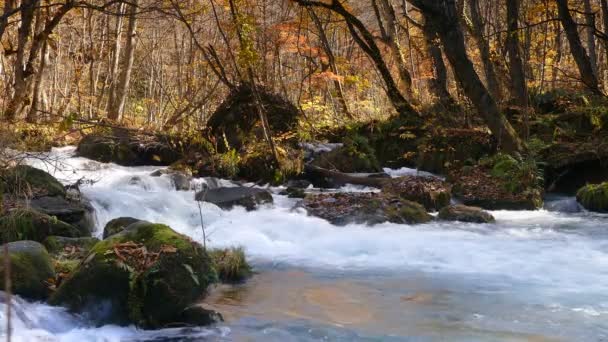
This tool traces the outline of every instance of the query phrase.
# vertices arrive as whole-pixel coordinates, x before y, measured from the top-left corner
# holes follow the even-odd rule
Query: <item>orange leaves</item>
[[[177,248],[169,245],[162,245],[159,250],[159,252],[152,252],[147,249],[145,245],[133,242],[134,241],[128,241],[128,242],[117,244],[105,254],[113,254],[117,257],[117,262],[127,265],[136,271],[143,272],[155,264],[163,253],[168,254],[177,252]]]

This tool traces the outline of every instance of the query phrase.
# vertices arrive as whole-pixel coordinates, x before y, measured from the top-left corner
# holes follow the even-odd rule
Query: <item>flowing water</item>
[[[276,194],[274,204],[249,213],[240,208],[225,212],[206,202],[202,207],[204,224],[212,247],[243,246],[258,273],[244,285],[220,286],[213,289],[204,304],[224,314],[225,322],[209,328],[144,331],[132,327],[94,326],[82,318],[68,313],[61,308],[26,302],[18,298],[14,300],[13,341],[405,341],[608,341],[608,216],[578,211],[573,198],[551,198],[545,211],[495,211],[496,224],[432,223],[417,226],[386,224],[369,227],[358,225],[337,227],[292,208],[296,201]],[[83,196],[91,201],[96,210],[98,235],[107,221],[120,216],[129,216],[166,224],[198,241],[202,241],[199,212],[193,191],[175,191],[169,176],[151,177],[154,167],[124,167],[72,157],[73,147],[53,150],[50,166],[32,157],[29,162],[52,173],[67,184],[83,178],[95,181],[81,187]],[[395,176],[412,171],[404,169],[391,171]],[[194,180],[196,186],[205,180]]]

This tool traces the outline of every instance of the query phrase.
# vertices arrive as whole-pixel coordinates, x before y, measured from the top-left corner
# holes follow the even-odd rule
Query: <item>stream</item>
[[[578,210],[574,198],[550,196],[543,211],[492,211],[497,220],[496,224],[476,224],[441,222],[412,226],[387,223],[370,227],[360,225],[334,226],[321,219],[307,216],[303,210],[292,210],[296,200],[279,195],[279,188],[273,188],[275,204],[249,213],[240,207],[226,212],[209,203],[202,203],[203,220],[211,247],[243,246],[257,274],[245,284],[233,286],[217,285],[205,301],[206,306],[223,314],[226,321],[211,327],[146,331],[133,327],[97,326],[60,308],[13,298],[13,341],[608,341],[608,216]],[[48,171],[67,185],[84,177],[95,182],[81,187],[82,194],[96,209],[97,235],[101,236],[104,225],[113,218],[128,216],[166,224],[202,243],[199,210],[192,191],[176,191],[168,176],[154,177],[149,176],[158,167],[125,167],[73,157],[74,147],[53,149],[45,164],[35,157],[28,160],[30,164]],[[0,304],[0,322],[5,322],[5,304]],[[362,191],[350,185],[341,191]],[[0,323],[0,334],[6,335],[5,323]],[[192,182],[199,187],[205,180],[197,179]],[[401,174],[412,170],[403,169],[392,173]]]

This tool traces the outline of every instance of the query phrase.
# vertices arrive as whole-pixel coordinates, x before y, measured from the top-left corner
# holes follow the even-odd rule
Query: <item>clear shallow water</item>
[[[77,317],[43,304],[20,302],[15,306],[24,312],[15,325],[15,337],[24,341],[66,341],[209,340],[306,341],[310,340],[517,341],[608,341],[608,216],[589,213],[563,213],[552,211],[496,211],[497,224],[433,223],[415,226],[386,224],[370,227],[359,225],[336,227],[322,220],[306,216],[305,212],[291,209],[295,201],[276,195],[274,205],[249,213],[239,208],[226,212],[210,204],[203,204],[204,221],[211,246],[243,245],[260,274],[243,286],[217,288],[205,302],[225,315],[226,322],[210,329],[143,331],[130,327],[93,327]],[[120,216],[131,216],[165,224],[202,242],[199,214],[193,191],[174,191],[169,177],[149,177],[154,167],[129,168],[70,157],[73,148],[54,150],[54,168],[32,159],[31,164],[48,170],[67,184],[83,178],[95,180],[94,184],[81,187],[83,195],[91,201],[97,212],[98,236],[107,221]],[[556,201],[573,201],[556,197]]]

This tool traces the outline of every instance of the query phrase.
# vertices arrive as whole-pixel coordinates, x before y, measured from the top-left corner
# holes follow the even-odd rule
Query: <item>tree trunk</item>
[[[528,105],[527,90],[523,65],[520,53],[519,30],[518,24],[519,20],[519,0],[506,0],[507,10],[507,21],[508,29],[506,43],[507,52],[509,57],[509,71],[511,78],[512,93],[517,104],[519,106],[525,109]]]
[[[471,34],[475,40],[480,53],[480,58],[482,62],[487,86],[488,89],[496,101],[500,102],[502,97],[499,84],[495,70],[493,65],[489,43],[484,37],[484,24],[479,9],[479,0],[469,0],[470,20],[472,25],[467,25],[470,29]]]
[[[556,0],[558,10],[559,18],[566,34],[569,44],[571,53],[577,65],[580,75],[582,83],[586,86],[593,92],[597,94],[602,94],[599,88],[598,81],[593,72],[593,68],[588,55],[583,47],[577,30],[577,26],[570,13],[567,0]]]
[[[399,26],[397,20],[394,8],[390,0],[380,0],[382,8],[382,12],[386,22],[386,30],[380,30],[384,33],[383,40],[388,43],[394,60],[397,67],[399,76],[402,84],[403,89],[407,98],[411,100],[413,98],[412,83],[412,78],[407,68],[405,57],[403,54],[399,40],[398,31]],[[378,20],[380,25],[382,25],[379,15]],[[373,2],[374,7],[377,8],[375,0]]]
[[[125,49],[125,54],[121,64],[121,69],[118,81],[115,88],[115,95],[113,101],[109,102],[108,109],[108,118],[111,120],[117,120],[121,119],[123,115],[127,92],[128,92],[133,67],[136,43],[137,12],[138,6],[138,0],[134,0],[130,5],[128,16],[129,19],[127,33]]]
[[[48,42],[45,42],[42,49],[38,71],[35,78],[34,87],[32,97],[32,102],[27,116],[26,121],[30,123],[36,122],[38,115],[39,106],[43,81],[43,75],[46,64],[48,46]]]
[[[592,69],[596,78],[598,77],[597,66],[597,59],[595,39],[595,27],[596,29],[595,20],[595,15],[593,12],[591,5],[590,0],[584,0],[585,22],[587,26],[585,32],[586,30],[586,39],[587,51]]]
[[[600,0],[603,22],[603,33],[608,37],[608,0]],[[608,92],[608,65],[607,67],[608,61],[608,38],[603,40],[605,51],[605,56],[604,54],[605,59],[604,68],[604,88],[605,92]]]
[[[453,68],[454,72],[464,91],[484,120],[502,148],[509,153],[517,152],[522,150],[522,143],[513,128],[499,110],[497,104],[483,84],[475,70],[473,65],[466,53],[466,50],[463,33],[459,25],[459,21],[455,3],[455,0],[435,0],[431,2],[427,0],[412,0],[412,3],[422,11],[428,23],[432,25],[438,34],[445,49],[445,53]]]
[[[430,81],[430,91],[438,98],[439,102],[448,105],[454,104],[455,102],[447,88],[447,70],[443,58],[437,35],[432,26],[426,21],[422,27],[425,40],[426,49],[431,59],[434,77]]]

